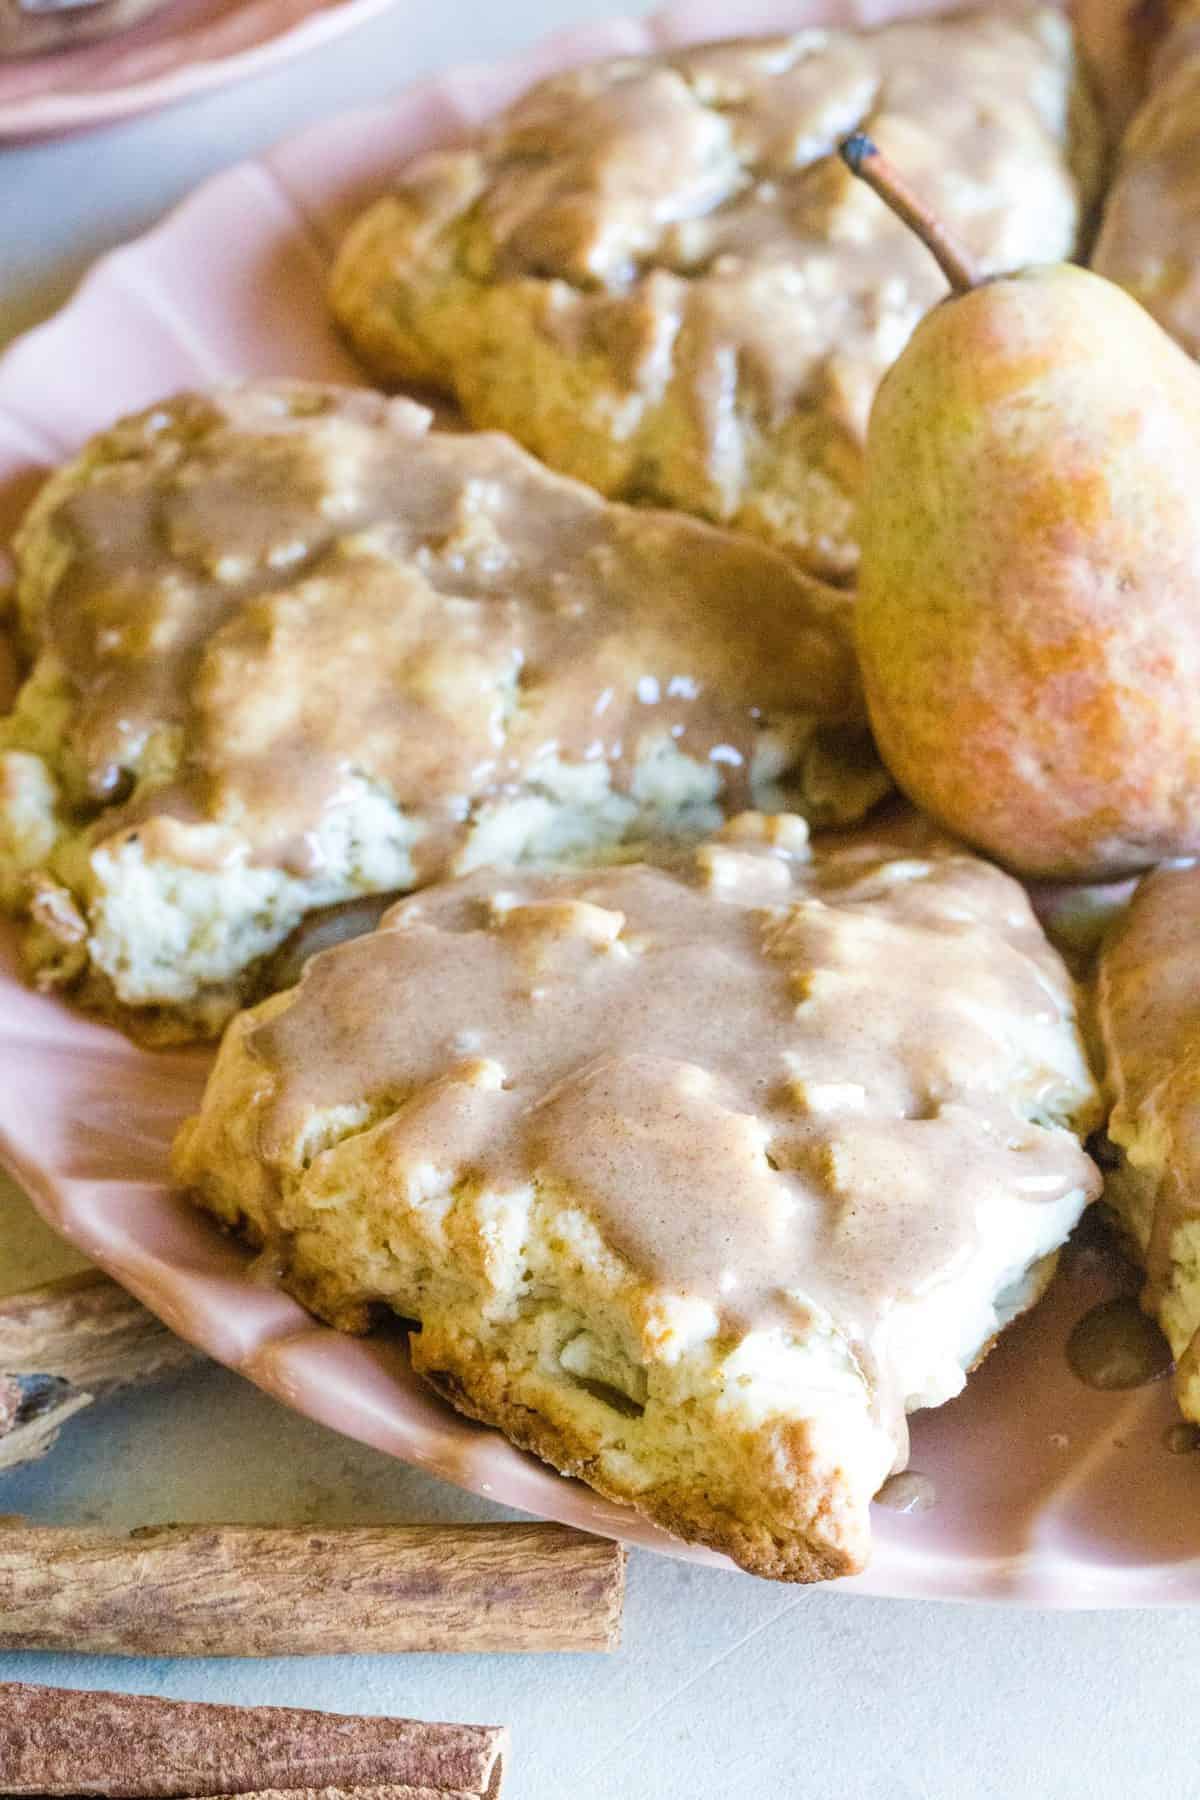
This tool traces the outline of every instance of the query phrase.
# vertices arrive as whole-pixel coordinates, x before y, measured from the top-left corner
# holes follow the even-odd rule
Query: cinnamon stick
[[[462,1800],[497,1800],[509,1744],[505,1728],[343,1715],[280,1707],[236,1707],[123,1694],[38,1687],[0,1683],[0,1791],[6,1794],[127,1796],[132,1800],[169,1800],[176,1796],[259,1796],[334,1791],[362,1800],[374,1792],[378,1800],[411,1800],[412,1793]]]
[[[131,1295],[99,1271],[88,1271],[42,1286],[0,1298],[0,1369],[7,1374],[52,1374],[97,1397],[196,1360],[200,1353],[176,1337]]]
[[[0,1471],[34,1460],[45,1454],[57,1439],[59,1428],[74,1414],[90,1404],[92,1396],[77,1391],[64,1381],[48,1376],[17,1377],[0,1376]]]
[[[619,1545],[553,1524],[505,1523],[469,1526],[417,1525],[330,1528],[187,1525],[144,1528],[124,1538],[92,1530],[22,1525],[0,1528],[0,1645],[15,1649],[65,1650],[81,1654],[256,1656],[427,1651],[611,1651],[619,1645],[626,1554]]]
[[[41,1456],[52,1446],[63,1423],[94,1400],[129,1385],[164,1375],[197,1360],[200,1354],[175,1336],[128,1293],[97,1270],[0,1298],[0,1470]]]

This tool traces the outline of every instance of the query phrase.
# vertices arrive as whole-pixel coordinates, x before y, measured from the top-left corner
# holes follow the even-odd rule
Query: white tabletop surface
[[[1182,1612],[1065,1615],[871,1600],[827,1591],[790,1589],[636,1553],[631,1557],[624,1648],[614,1656],[148,1661],[0,1653],[0,1677],[244,1702],[270,1701],[511,1725],[514,1737],[510,1800],[716,1800],[752,1792],[800,1800],[1092,1800],[1200,1794],[1200,1617]],[[0,342],[60,302],[93,256],[145,228],[207,173],[336,108],[378,96],[443,63],[493,56],[552,29],[613,9],[600,0],[401,0],[390,16],[277,75],[142,122],[69,141],[0,152]],[[487,1518],[499,1510],[287,1413],[234,1376],[210,1367],[83,1415],[42,1465],[0,1476],[0,1514],[123,1526],[167,1520],[322,1522]],[[0,1292],[42,1279],[72,1262],[0,1176]]]

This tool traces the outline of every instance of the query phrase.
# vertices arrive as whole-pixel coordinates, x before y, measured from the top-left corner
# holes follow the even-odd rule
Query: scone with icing
[[[1092,266],[1130,291],[1188,351],[1200,358],[1200,0],[1166,0],[1172,25],[1153,65],[1150,94],[1132,122],[1121,147]]]
[[[597,855],[631,839],[703,835],[732,808],[791,805],[829,822],[857,817],[889,786],[867,739],[844,598],[758,545],[682,518],[616,506],[543,468],[504,437],[433,432],[423,409],[361,391],[262,386],[178,398],[115,426],[48,483],[16,539],[16,603],[30,670],[13,712],[0,722],[0,898],[28,917],[27,953],[36,975],[158,1039],[216,1032],[259,978],[258,965],[311,909],[418,883],[486,861]]]
[[[1141,1303],[1159,1322],[1176,1358],[1176,1392],[1185,1416],[1200,1423],[1200,867],[1162,868],[1143,880],[1125,916],[1112,931],[1100,958],[1097,1005],[1107,1062],[1110,1140],[1121,1153],[1118,1165],[1105,1182],[1105,1200],[1115,1211],[1147,1273]]]
[[[174,1170],[202,1207],[268,1251],[291,1291],[334,1325],[359,1332],[383,1309],[420,1322],[410,1344],[415,1367],[460,1409],[687,1539],[718,1548],[758,1574],[802,1582],[854,1572],[868,1557],[870,1497],[906,1456],[906,1413],[950,1398],[1001,1327],[1039,1293],[1055,1253],[1100,1181],[1078,1138],[1097,1122],[1097,1099],[1076,1027],[1074,988],[1013,879],[975,857],[944,847],[919,856],[870,837],[812,854],[800,820],[748,814],[677,866],[624,865],[591,872],[484,870],[401,901],[376,932],[310,960],[301,983],[230,1024],[199,1115],[179,1135]]]
[[[831,154],[846,133],[868,128],[989,271],[1070,257],[1098,183],[1100,133],[1078,76],[1070,28],[1058,13],[1033,9],[1013,19],[983,16],[898,24],[860,35],[825,29],[598,63],[543,81],[467,146],[420,156],[351,230],[335,266],[331,300],[337,317],[375,376],[433,384],[455,395],[471,423],[506,429],[547,462],[613,496],[669,504],[762,536],[828,577],[849,577],[857,559],[855,518],[867,418],[877,383],[946,284],[925,249]]]

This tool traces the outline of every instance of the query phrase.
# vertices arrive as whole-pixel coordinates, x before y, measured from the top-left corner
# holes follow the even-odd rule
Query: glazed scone
[[[868,1557],[870,1497],[907,1455],[906,1412],[948,1400],[998,1331],[1039,1292],[1054,1254],[1100,1181],[1078,1138],[1097,1121],[1097,1098],[1076,1028],[1074,988],[1014,880],[979,859],[944,847],[919,857],[871,837],[811,855],[802,821],[748,814],[676,866],[625,865],[592,872],[484,870],[400,902],[376,933],[313,958],[298,985],[232,1022],[198,1115],[178,1137],[174,1171],[201,1206],[268,1252],[290,1290],[335,1326],[358,1332],[383,1308],[420,1322],[410,1341],[414,1366],[459,1408],[685,1538],[718,1548],[758,1574],[802,1582],[855,1571]]]
[[[761,547],[685,518],[619,507],[544,469],[505,437],[434,432],[423,409],[362,391],[263,385],[173,400],[100,435],[42,491],[15,541],[19,622],[30,667],[13,712],[0,723],[0,899],[28,917],[27,956],[40,981],[64,984],[141,1035],[163,1039],[215,1032],[253,987],[260,964],[310,910],[366,893],[400,890],[486,861],[595,856],[631,839],[700,836],[732,809],[790,804],[828,822],[860,816],[889,786],[866,735],[844,599]]]
[[[990,271],[1071,255],[1099,179],[1099,136],[1094,111],[1078,80],[1071,31],[1059,14],[1034,9],[1015,20],[985,17],[899,24],[861,36],[823,29],[594,64],[540,83],[468,147],[421,156],[349,232],[332,275],[333,311],[370,370],[383,380],[431,383],[454,394],[471,423],[506,429],[547,462],[613,496],[669,504],[762,536],[828,577],[847,578],[857,561],[855,517],[867,417],[878,381],[946,285],[923,246],[830,154],[851,130],[869,129]]]
[[[1200,358],[1200,0],[1166,0],[1173,25],[1154,62],[1149,96],[1132,122],[1122,144],[1093,259],[1093,268],[1129,290],[1188,351]]]
[[[1163,868],[1146,877],[1104,947],[1099,968],[1097,1006],[1107,1064],[1110,1140],[1121,1152],[1118,1164],[1105,1181],[1105,1201],[1113,1207],[1147,1273],[1141,1304],[1158,1320],[1176,1358],[1176,1392],[1184,1415],[1200,1423],[1200,867]]]

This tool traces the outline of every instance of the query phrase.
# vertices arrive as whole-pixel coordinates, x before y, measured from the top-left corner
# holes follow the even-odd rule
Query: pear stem
[[[970,255],[907,185],[900,173],[869,137],[857,132],[843,141],[839,153],[852,173],[864,181],[918,237],[934,257],[956,294],[964,294],[980,284],[982,276]]]

